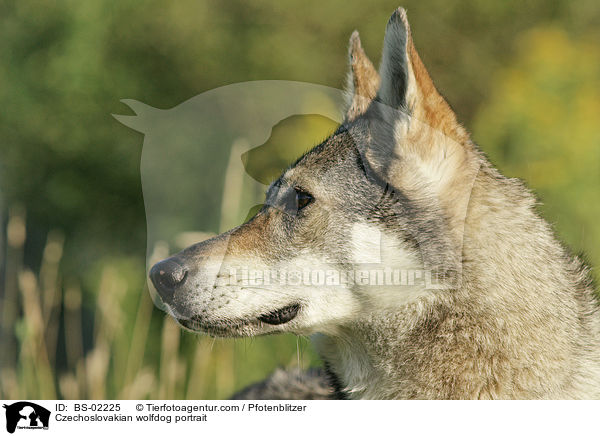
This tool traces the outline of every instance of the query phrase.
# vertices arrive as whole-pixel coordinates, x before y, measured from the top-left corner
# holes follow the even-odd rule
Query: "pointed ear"
[[[449,235],[453,240],[447,243],[456,249],[453,255],[460,256],[465,217],[472,187],[482,162],[467,133],[457,121],[454,112],[436,89],[415,49],[405,11],[400,7],[394,13],[387,24],[380,70],[381,84],[376,96],[365,116],[369,131],[369,141],[356,140],[357,144],[365,143],[363,155],[368,168],[375,176],[406,196],[428,205],[429,210],[440,209],[450,229]],[[424,248],[428,241],[419,241]]]
[[[466,139],[464,131],[457,121],[456,116],[448,104],[435,87],[414,46],[406,13],[403,8],[398,8],[391,16],[386,28],[382,58],[380,69],[381,83],[377,96],[377,100],[387,106],[410,115],[410,117],[438,130],[460,142]]]
[[[371,62],[363,50],[358,32],[354,31],[351,36],[349,44],[349,58],[350,70],[348,76],[348,83],[347,87],[350,98],[350,103],[346,115],[348,120],[352,120],[364,112],[375,97],[380,83],[379,75]]]

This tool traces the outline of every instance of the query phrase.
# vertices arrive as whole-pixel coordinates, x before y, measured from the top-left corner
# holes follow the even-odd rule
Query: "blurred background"
[[[140,172],[143,135],[120,124],[110,114],[133,114],[119,100],[129,97],[166,110],[212,88],[243,81],[277,79],[302,81],[339,88],[345,85],[347,42],[352,30],[358,29],[367,54],[378,65],[386,22],[399,1],[219,1],[215,0],[145,1],[5,0],[0,3],[0,191],[1,212],[0,253],[0,399],[223,398],[281,366],[306,368],[319,363],[306,338],[283,336],[237,340],[211,339],[185,333],[152,304],[146,283],[146,251],[160,257],[191,241],[219,232],[250,211],[231,202],[233,188],[225,182],[241,176],[225,165],[210,183],[219,194],[194,232],[148,248]],[[540,211],[554,226],[559,237],[577,253],[584,253],[592,266],[600,266],[600,80],[600,3],[596,0],[462,1],[404,0],[418,51],[437,85],[486,154],[506,175],[523,178],[540,198]],[[324,119],[308,117],[282,122],[274,138],[254,159],[245,154],[244,162],[254,179],[273,174],[336,127]],[[215,160],[239,159],[234,143],[215,151]]]

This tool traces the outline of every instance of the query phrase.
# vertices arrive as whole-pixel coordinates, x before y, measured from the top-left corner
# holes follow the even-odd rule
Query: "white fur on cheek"
[[[352,228],[351,234],[352,254],[352,259],[355,264],[368,264],[381,263],[381,233],[378,227],[364,223],[355,223]]]
[[[407,247],[395,236],[373,223],[354,224],[354,232],[352,236],[352,248],[353,258],[366,260],[366,262],[356,262],[354,268],[355,277],[359,272],[366,279],[366,283],[357,282],[354,288],[362,302],[373,308],[387,308],[407,304],[414,301],[418,298],[429,294],[423,279],[425,272],[422,265],[420,253]]]

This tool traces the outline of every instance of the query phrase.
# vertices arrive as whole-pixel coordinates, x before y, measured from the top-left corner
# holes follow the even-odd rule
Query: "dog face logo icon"
[[[51,412],[43,407],[31,402],[21,401],[23,402],[17,402],[10,405],[2,405],[6,410],[6,428],[9,433],[14,433],[15,429],[48,429],[50,416]]]

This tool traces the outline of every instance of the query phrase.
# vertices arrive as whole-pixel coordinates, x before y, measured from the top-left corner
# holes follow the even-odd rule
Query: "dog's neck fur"
[[[569,256],[554,238],[548,226],[534,211],[534,198],[519,182],[501,176],[485,162],[475,183],[466,219],[462,267],[462,282],[458,289],[439,291],[388,312],[376,312],[341,328],[337,334],[317,338],[316,345],[327,365],[339,380],[346,397],[356,399],[427,398],[577,398],[598,396],[600,392],[600,356],[594,350],[599,349],[600,327],[594,314],[598,310],[586,272],[578,260]]]

